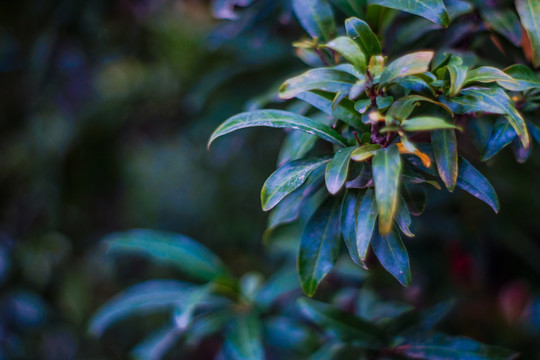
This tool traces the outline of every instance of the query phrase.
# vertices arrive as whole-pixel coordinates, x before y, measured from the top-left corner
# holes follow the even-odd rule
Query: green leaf
[[[506,146],[512,142],[517,135],[515,131],[512,127],[510,123],[503,118],[499,118],[496,122],[492,129],[487,142],[486,143],[483,152],[482,160],[487,161],[495,155]]]
[[[376,144],[364,144],[366,145],[362,145],[354,150],[351,155],[351,159],[358,162],[364,161],[374,156],[376,153],[381,147],[380,145]]]
[[[449,96],[456,96],[464,85],[467,75],[468,67],[461,65],[449,64],[448,69],[450,76],[450,80]]]
[[[256,300],[259,305],[264,307],[268,307],[282,296],[300,288],[300,284],[296,272],[296,268],[287,266],[273,275],[270,279],[267,280],[256,295]]]
[[[363,196],[362,201],[359,207],[356,220],[356,246],[358,253],[358,255],[363,262],[367,256],[367,254],[373,234],[378,213],[378,210],[373,189],[368,188]]]
[[[436,334],[429,337],[406,341],[394,349],[399,353],[413,359],[445,360],[450,359],[479,360],[508,360],[517,358],[517,354],[510,350],[499,347],[485,345],[468,338],[462,337],[452,337],[441,334]]]
[[[445,129],[461,129],[453,124],[446,122],[443,118],[431,116],[422,116],[408,119],[403,121],[401,126],[404,131],[412,132],[417,131],[427,131]]]
[[[175,325],[169,325],[155,332],[135,347],[131,352],[134,358],[138,360],[160,360],[175,344],[183,333],[177,329]]]
[[[515,4],[523,26],[527,33],[530,40],[532,51],[532,60],[534,67],[540,67],[540,3],[536,0],[516,0]]]
[[[223,346],[223,351],[227,359],[234,360],[261,360],[265,359],[264,349],[262,339],[262,327],[258,318],[254,314],[239,315],[232,323],[230,328],[226,333],[225,340]]]
[[[387,125],[392,125],[401,123],[404,120],[410,115],[418,104],[420,101],[432,103],[443,108],[453,116],[452,110],[447,106],[439,102],[423,96],[417,95],[411,95],[402,97],[397,100],[391,105],[386,113],[386,118],[385,120]]]
[[[318,208],[308,222],[301,237],[298,254],[298,270],[303,291],[309,296],[313,296],[320,282],[324,277],[332,268],[339,254],[340,243],[341,239],[340,220],[340,204],[336,199],[330,198]]]
[[[354,65],[355,68],[362,73],[366,71],[367,61],[366,56],[361,48],[357,44],[357,43],[348,37],[342,36],[333,40],[325,45],[327,47],[336,51],[340,54],[349,62]]]
[[[509,83],[514,86],[518,84],[513,78],[502,71],[496,68],[487,66],[484,66],[468,71],[464,86],[475,82],[488,83],[493,82],[497,82],[502,85]]]
[[[531,122],[529,122],[528,125],[528,127],[533,137],[536,141],[539,145],[540,143],[540,128],[536,125]]]
[[[486,24],[489,29],[504,36],[517,47],[520,47],[522,39],[522,32],[520,22],[514,10],[506,9],[486,8],[488,7],[481,9],[481,14]]]
[[[315,68],[288,80],[283,84],[279,90],[279,94],[281,98],[288,99],[292,98],[303,92],[313,90],[320,90],[337,93],[338,92],[348,92],[353,85],[358,79],[354,76],[346,72],[330,68]]]
[[[168,311],[183,304],[188,298],[190,293],[198,287],[177,281],[168,280],[151,280],[131,287],[119,294],[99,308],[89,321],[89,332],[97,336],[101,336],[106,329],[115,323],[130,317],[136,314],[145,314],[153,312]]]
[[[376,103],[379,110],[382,111],[389,107],[391,105],[394,100],[395,99],[391,96],[378,96],[376,99]]]
[[[444,4],[442,0],[368,0],[368,4],[378,5],[402,11],[421,16],[444,27],[449,25],[450,20]]]
[[[337,145],[346,146],[347,141],[338,133],[333,129],[309,118],[285,111],[277,110],[258,110],[250,112],[240,113],[228,119],[215,130],[208,143],[208,148],[214,140],[222,136],[240,129],[261,126],[277,128],[289,128],[299,130],[311,134],[316,135],[321,138]]]
[[[451,129],[445,130],[438,130],[431,132],[431,141],[439,175],[451,193],[454,189],[456,184],[458,173],[458,154],[455,130]]]
[[[532,89],[536,89],[540,88],[540,80],[539,76],[532,71],[529,67],[519,64],[515,64],[505,69],[504,72],[513,78],[518,83],[516,84],[504,83],[505,88],[512,91],[524,91]]]
[[[386,235],[382,235],[376,231],[371,241],[371,245],[374,252],[382,266],[399,281],[403,285],[408,287],[411,283],[411,275],[408,254],[399,234],[396,230],[394,230]]]
[[[346,98],[341,101],[334,110],[332,107],[332,102],[334,98],[334,94],[321,91],[310,91],[299,94],[295,97],[306,102],[325,113],[338,119],[355,128],[367,129],[367,126],[362,123],[361,116],[354,108],[354,103]]]
[[[412,223],[411,216],[407,205],[403,196],[400,196],[400,201],[398,206],[398,210],[395,217],[396,222],[399,228],[403,234],[409,237],[414,237],[414,235],[409,228]]]
[[[351,154],[356,148],[354,145],[353,147],[343,148],[338,150],[332,160],[327,164],[326,168],[325,177],[325,181],[327,188],[330,193],[334,195],[338,193],[343,187],[347,179]]]
[[[393,219],[397,209],[399,194],[400,179],[402,168],[402,164],[400,155],[397,146],[392,145],[389,147],[378,151],[374,156],[372,164],[373,177],[375,184],[376,199],[378,208],[379,218],[379,230],[382,235],[388,234],[392,229]]]
[[[351,313],[346,312],[331,305],[310,299],[304,298],[300,298],[297,303],[303,315],[324,329],[333,333],[342,341],[354,341],[364,347],[372,349],[377,349],[384,345],[385,336],[381,329],[374,325],[358,317]]]
[[[356,242],[356,233],[357,227],[356,220],[357,218],[359,205],[363,198],[363,194],[359,191],[350,188],[344,195],[341,211],[341,229],[343,238],[352,260],[359,265],[364,266],[363,262],[359,255]]]
[[[389,83],[404,76],[416,74],[425,72],[429,70],[429,66],[434,54],[432,51],[422,51],[403,56],[395,60],[384,69],[380,77],[379,82],[381,84]]]
[[[367,23],[357,18],[353,18],[346,19],[345,25],[347,36],[353,39],[369,58],[372,56],[381,54],[382,52],[380,42]]]
[[[281,147],[280,152],[278,156],[278,166],[281,166],[286,163],[304,157],[313,147],[318,139],[316,136],[312,135],[299,131],[291,131],[286,137]]]
[[[500,207],[498,198],[492,186],[486,178],[466,160],[460,156],[459,165],[459,172],[456,185],[467,192],[488,204],[497,214]]]
[[[317,38],[328,42],[336,33],[336,27],[332,8],[327,0],[292,0],[292,7],[295,14],[303,28],[309,33],[312,38]]]
[[[306,180],[311,172],[315,169],[323,165],[329,161],[329,159],[325,157],[316,157],[318,158],[301,159],[290,162],[284,165],[271,174],[265,182],[261,191],[261,201],[263,210],[268,211],[278,204],[283,198],[301,186]]]
[[[174,266],[186,274],[196,279],[207,281],[213,280],[216,277],[228,274],[228,270],[218,257],[201,244],[186,236],[178,234],[142,229],[129,230],[129,231],[110,234],[103,239],[108,252],[118,254],[129,254],[134,253],[164,264]]]

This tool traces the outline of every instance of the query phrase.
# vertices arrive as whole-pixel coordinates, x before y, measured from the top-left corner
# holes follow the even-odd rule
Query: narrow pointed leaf
[[[456,125],[446,122],[443,118],[439,117],[429,116],[425,116],[421,117],[417,117],[408,119],[402,122],[402,129],[406,131],[412,132],[417,131],[427,131],[445,129],[460,129]]]
[[[488,204],[497,213],[500,207],[498,198],[492,186],[486,178],[466,160],[460,156],[459,165],[459,172],[456,185],[467,192]]]
[[[521,26],[518,18],[514,10],[508,9],[496,9],[489,8],[485,9],[482,9],[481,14],[486,24],[489,29],[504,36],[517,47],[521,45],[522,33]]]
[[[504,85],[508,90],[515,91],[524,91],[536,88],[536,89],[540,88],[540,77],[535,73],[528,67],[520,64],[515,64],[505,69],[504,72],[513,78],[518,84],[511,84],[505,83]]]
[[[359,265],[364,266],[361,258],[360,258],[356,243],[356,230],[357,228],[356,221],[359,205],[361,203],[363,196],[362,192],[353,189],[349,189],[344,196],[341,211],[341,226],[342,236],[352,260]]]
[[[303,92],[313,90],[320,90],[337,93],[338,92],[348,92],[350,89],[358,79],[354,76],[346,72],[330,68],[315,68],[288,80],[282,85],[279,91],[280,98],[288,99],[292,98]]]
[[[375,184],[376,198],[379,216],[379,230],[382,235],[388,234],[392,229],[393,219],[397,209],[399,194],[399,188],[402,165],[400,154],[396,146],[394,145],[387,148],[379,150],[375,155],[372,162],[373,172],[373,177]]]
[[[326,44],[326,48],[327,47],[334,50],[343,56],[349,63],[353,64],[356,69],[361,72],[365,72],[367,64],[366,56],[361,48],[357,44],[357,43],[350,38],[345,36],[342,36],[337,38]]]
[[[483,155],[482,160],[486,161],[490,159],[506,146],[510,144],[517,135],[515,131],[512,127],[510,123],[503,118],[499,118],[496,122],[492,129],[483,151]]]
[[[364,51],[368,58],[372,56],[381,54],[382,52],[380,42],[367,23],[357,18],[352,18],[346,19],[345,24],[348,37],[352,38]]]
[[[327,163],[329,159],[325,157],[320,157],[316,158],[295,160],[284,165],[271,174],[264,184],[261,191],[261,201],[263,210],[268,211],[278,204],[283,198],[301,186],[306,180],[311,172],[315,169]]]
[[[431,141],[439,175],[450,192],[454,190],[458,174],[458,156],[456,135],[454,129],[448,129],[446,130],[438,130],[431,132]]]
[[[223,347],[223,351],[227,359],[234,360],[261,360],[265,359],[264,349],[262,341],[262,327],[258,318],[251,314],[238,316],[232,323],[231,328],[226,333],[225,339]]]
[[[334,199],[330,198],[318,208],[308,222],[301,237],[298,254],[298,270],[303,291],[309,296],[313,296],[320,282],[323,278],[332,268],[339,254],[340,243],[341,239],[340,220],[340,203]]]
[[[368,4],[373,4],[399,10],[420,16],[425,18],[444,27],[449,25],[450,20],[444,4],[442,0],[368,0]]]
[[[449,96],[453,97],[457,95],[460,91],[464,84],[467,77],[467,73],[468,69],[466,66],[461,65],[449,64],[448,69],[450,76],[450,83]]]
[[[316,324],[330,332],[334,333],[341,339],[345,341],[349,341],[353,340],[365,347],[372,349],[380,348],[383,344],[385,336],[381,329],[367,321],[360,318],[351,313],[342,310],[331,305],[310,299],[302,298],[296,301],[302,314]]]
[[[521,22],[527,33],[529,38],[532,50],[532,62],[535,67],[540,67],[540,2],[537,0],[516,0],[515,3]]]
[[[465,86],[472,83],[477,82],[485,83],[496,82],[503,85],[509,83],[514,86],[518,84],[512,77],[500,70],[496,68],[487,66],[483,66],[469,71],[467,72],[467,76],[464,85]]]
[[[184,273],[194,278],[207,281],[212,280],[218,276],[228,274],[228,270],[218,257],[203,245],[186,236],[178,234],[142,229],[137,229],[128,231],[115,233],[111,234],[104,238],[104,241],[107,251],[114,254],[135,254],[146,257],[156,262],[173,266],[177,268]]]
[[[354,150],[351,155],[351,159],[358,162],[364,161],[374,156],[377,150],[381,149],[380,145],[376,144],[364,144],[366,145],[362,145]]]
[[[343,148],[337,151],[334,157],[327,165],[325,175],[325,181],[328,191],[332,194],[337,194],[343,187],[347,179],[351,154],[357,147],[353,147]]]
[[[277,110],[257,110],[252,112],[240,113],[228,119],[215,130],[209,141],[208,146],[216,139],[222,136],[240,129],[260,126],[278,128],[289,128],[298,130],[315,135],[325,140],[341,146],[345,146],[347,142],[342,136],[333,129],[312,119],[299,115],[285,111]]]
[[[313,147],[318,139],[316,136],[306,133],[299,131],[293,131],[288,134],[283,143],[278,157],[278,166],[281,166],[288,162],[304,157]]]
[[[412,223],[411,216],[407,205],[403,197],[400,195],[400,201],[398,207],[398,211],[395,218],[397,224],[399,228],[403,234],[409,237],[414,237],[414,235],[409,228]]]
[[[368,187],[358,210],[356,221],[356,246],[358,253],[358,255],[362,261],[366,258],[375,227],[378,211],[374,190]]]
[[[387,125],[393,125],[397,123],[400,123],[408,117],[413,111],[419,102],[428,102],[436,105],[442,108],[452,115],[454,114],[451,109],[446,105],[439,102],[423,96],[417,95],[409,95],[401,98],[397,100],[391,105],[386,113],[386,118],[385,120]]]
[[[399,78],[409,75],[421,73],[425,72],[429,70],[429,66],[434,54],[432,51],[424,51],[410,54],[400,57],[388,65],[381,74],[379,81],[382,84],[389,83]]]
[[[411,283],[411,276],[408,253],[404,245],[398,232],[394,230],[386,235],[375,232],[371,242],[372,249],[383,267],[399,281],[403,285],[408,287]]]
[[[333,11],[327,0],[292,0],[292,7],[295,14],[303,28],[309,33],[312,38],[318,38],[328,42],[336,33],[336,29]]]

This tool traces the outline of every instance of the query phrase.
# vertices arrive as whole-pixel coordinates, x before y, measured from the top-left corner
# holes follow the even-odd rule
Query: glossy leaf
[[[423,17],[444,27],[449,25],[450,20],[444,4],[442,0],[368,0],[368,4],[373,4],[382,6],[403,11]]]
[[[514,91],[524,91],[536,88],[536,89],[540,88],[540,77],[532,71],[529,67],[519,64],[515,64],[505,69],[504,72],[513,78],[518,84],[511,84],[505,83],[505,88]]]
[[[374,252],[382,266],[399,281],[403,285],[408,287],[411,283],[411,275],[408,254],[399,234],[395,229],[386,235],[382,235],[376,230],[371,241],[371,245]]]
[[[125,319],[137,314],[147,314],[152,312],[169,311],[174,308],[183,304],[196,287],[179,281],[167,280],[152,280],[132,286],[103,305],[92,317],[89,322],[89,331],[96,336],[101,336],[106,329],[117,322]]]
[[[441,107],[452,115],[454,114],[447,106],[439,102],[423,96],[417,95],[410,95],[399,98],[391,105],[386,113],[386,118],[385,120],[387,125],[392,125],[400,123],[408,117],[413,111],[419,102],[428,102],[436,105]]]
[[[498,198],[492,186],[486,178],[466,160],[460,157],[459,164],[459,172],[456,185],[467,192],[488,204],[497,213],[500,207]]]
[[[431,51],[425,51],[409,54],[401,57],[395,60],[386,67],[382,73],[379,80],[381,84],[389,83],[399,78],[409,75],[421,73],[428,71],[430,62],[431,62],[434,53]]]
[[[278,128],[289,128],[299,130],[311,134],[338,145],[342,146],[346,146],[346,140],[338,133],[333,129],[309,118],[285,111],[277,110],[256,110],[256,111],[241,113],[230,118],[220,125],[213,133],[209,141],[208,146],[216,139],[222,136],[240,129],[260,126]]]
[[[363,266],[363,262],[359,255],[356,242],[356,235],[357,227],[356,220],[357,218],[359,205],[363,198],[362,192],[350,188],[344,195],[341,211],[341,226],[342,236],[352,260],[357,264]]]
[[[393,145],[387,148],[379,150],[375,155],[372,162],[373,172],[373,177],[375,185],[376,195],[376,200],[378,208],[379,218],[379,230],[382,235],[388,234],[392,229],[393,219],[397,209],[399,194],[400,179],[402,168],[402,164],[400,155],[397,146]]]
[[[418,131],[426,131],[446,129],[460,129],[455,125],[447,122],[443,118],[439,117],[429,116],[424,116],[420,117],[416,117],[408,119],[402,122],[401,126],[403,130],[411,132]]]
[[[342,341],[353,340],[358,343],[367,348],[376,349],[382,346],[384,339],[384,333],[376,326],[358,317],[351,313],[342,310],[331,305],[310,299],[304,298],[300,298],[297,303],[303,315],[315,323],[328,331],[337,335]]]
[[[245,315],[241,315],[233,321],[230,328],[226,333],[223,349],[226,359],[237,360],[261,360],[265,359],[264,349],[262,341],[262,327],[258,318],[252,314],[247,314]]]
[[[395,217],[396,222],[399,228],[403,234],[409,237],[415,237],[409,227],[412,223],[411,216],[407,205],[403,197],[401,195],[399,200],[398,210]]]
[[[330,68],[315,68],[288,80],[282,85],[279,91],[280,98],[288,99],[292,98],[303,92],[311,90],[320,90],[337,93],[338,92],[348,92],[353,85],[357,81],[356,77],[346,72]]]
[[[503,85],[509,83],[514,86],[518,84],[513,78],[497,68],[486,66],[467,71],[467,76],[464,85],[465,86],[472,83],[477,82],[485,83],[496,82]]]
[[[372,56],[381,54],[382,52],[380,42],[367,23],[357,18],[350,18],[345,21],[345,25],[347,36],[351,38],[361,47],[369,59]]]
[[[430,337],[417,339],[400,344],[396,349],[397,352],[413,359],[445,360],[450,359],[477,360],[508,360],[516,358],[517,354],[510,350],[494,346],[488,346],[464,337],[452,337],[440,334],[436,334]]]
[[[431,141],[439,175],[451,193],[454,189],[456,184],[458,173],[458,151],[455,130],[451,129],[445,130],[438,130],[431,132]]]
[[[351,155],[351,159],[358,162],[364,161],[374,156],[377,151],[381,148],[380,145],[376,144],[364,144],[366,145],[362,145],[354,150]]]
[[[116,254],[135,254],[146,257],[154,261],[164,264],[174,266],[186,274],[194,278],[207,281],[212,280],[217,277],[228,274],[228,270],[218,257],[201,244],[186,236],[178,234],[142,229],[137,229],[124,232],[114,233],[103,239],[108,252]]]
[[[333,195],[338,193],[343,187],[347,179],[348,174],[349,170],[349,165],[351,154],[357,147],[353,147],[343,148],[338,150],[332,160],[327,164],[326,168],[325,177],[325,181],[328,191]]]
[[[312,149],[316,142],[318,138],[313,135],[299,131],[293,131],[288,134],[283,143],[278,157],[278,166],[281,166],[288,162],[299,159],[303,157]]]
[[[503,118],[499,118],[496,122],[492,129],[483,151],[483,155],[482,160],[486,161],[490,159],[506,146],[510,144],[517,135],[515,131],[510,124],[510,123]]]
[[[358,210],[356,221],[356,246],[358,253],[358,255],[362,261],[366,258],[375,227],[378,211],[374,190],[368,187],[363,197]]]
[[[448,69],[450,76],[450,81],[449,96],[453,97],[457,95],[460,91],[464,84],[467,77],[467,73],[468,69],[466,66],[461,65],[449,64]]]
[[[504,36],[516,46],[520,47],[522,36],[521,24],[514,10],[509,9],[485,8],[480,12],[489,29]]]
[[[367,64],[366,56],[361,48],[357,44],[355,41],[350,38],[345,36],[342,36],[337,38],[326,44],[326,47],[332,49],[342,55],[349,63],[353,64],[356,69],[361,72],[365,72]]]
[[[332,268],[339,254],[340,243],[341,239],[340,220],[340,203],[334,199],[330,198],[318,208],[308,222],[301,237],[298,254],[298,270],[303,291],[309,296],[314,295],[319,283]]]
[[[536,0],[516,0],[515,2],[516,8],[520,17],[522,26],[523,26],[527,33],[529,38],[532,51],[532,62],[535,67],[540,67],[540,3]]]
[[[278,169],[268,177],[263,186],[261,192],[261,201],[263,210],[268,211],[278,204],[283,198],[301,186],[306,180],[311,172],[315,169],[327,163],[329,159],[325,157],[319,157],[317,158],[300,159],[287,163]]]
[[[292,0],[292,7],[295,14],[303,28],[309,33],[312,38],[318,38],[328,42],[336,33],[336,29],[333,11],[327,0]]]

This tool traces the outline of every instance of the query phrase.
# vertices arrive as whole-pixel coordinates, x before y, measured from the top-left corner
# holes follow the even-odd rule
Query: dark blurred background
[[[240,132],[215,143],[209,152],[205,145],[212,130],[232,114],[273,99],[276,87],[284,78],[305,68],[289,44],[303,34],[293,17],[286,1],[259,1],[265,6],[249,8],[234,22],[215,21],[208,1],[114,0],[32,0],[0,4],[0,359],[126,359],[129,348],[144,336],[144,325],[118,328],[99,340],[87,336],[87,322],[92,313],[115,293],[139,281],[159,277],[176,277],[169,269],[155,269],[143,261],[114,260],[103,255],[98,244],[101,237],[110,232],[140,227],[179,232],[199,240],[219,255],[239,274],[251,269],[269,272],[273,269],[265,248],[261,241],[266,219],[259,206],[259,191],[264,180],[274,169],[283,132],[265,129]],[[426,214],[416,220],[417,237],[409,241],[415,285],[404,292],[398,285],[395,290],[416,304],[425,305],[452,297],[458,298],[458,310],[446,324],[448,332],[472,336],[482,341],[515,348],[533,359],[539,351],[540,324],[540,221],[540,155],[537,148],[525,165],[517,164],[509,150],[481,169],[493,183],[501,199],[501,213],[495,216],[486,205],[463,193],[431,192]],[[391,280],[383,288],[395,286]]]

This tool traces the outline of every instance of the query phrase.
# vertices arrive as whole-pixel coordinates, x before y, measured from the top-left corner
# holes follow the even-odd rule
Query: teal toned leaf
[[[532,50],[532,62],[535,67],[540,67],[540,2],[536,0],[516,0],[515,3],[517,10],[521,20],[521,23],[525,29],[529,37]]]
[[[169,349],[173,347],[183,333],[177,329],[176,326],[168,326],[157,331],[135,347],[132,351],[133,357],[138,360],[160,360],[166,354]]]
[[[539,76],[532,71],[529,67],[519,64],[515,64],[505,69],[504,72],[513,78],[518,84],[508,83],[504,83],[504,87],[512,91],[524,91],[536,88],[536,89],[540,88],[540,80]]]
[[[509,83],[514,86],[518,84],[513,78],[502,71],[496,68],[487,66],[484,66],[468,71],[464,86],[475,82],[488,83],[493,82],[497,82],[500,84],[505,84]]]
[[[417,95],[410,95],[402,97],[397,100],[391,105],[386,113],[386,118],[385,120],[387,125],[392,125],[400,123],[408,117],[413,111],[420,101],[432,103],[443,108],[453,116],[453,112],[447,106],[439,102],[423,96]]]
[[[252,112],[240,113],[230,118],[220,125],[213,133],[209,141],[208,146],[216,139],[222,136],[240,129],[252,127],[262,126],[278,128],[289,128],[299,130],[311,134],[316,135],[321,138],[340,146],[346,146],[347,141],[338,133],[333,129],[309,118],[285,111],[277,110],[257,110]]]
[[[406,341],[398,346],[395,350],[399,353],[413,359],[447,360],[448,359],[485,360],[506,360],[515,359],[518,355],[514,352],[504,348],[484,345],[471,339],[463,337],[452,337],[441,334],[436,334],[430,337]]]
[[[488,204],[497,213],[500,207],[498,198],[492,186],[486,178],[466,160],[460,156],[459,165],[459,172],[456,185],[467,192]]]
[[[89,322],[89,330],[93,335],[101,336],[106,329],[115,323],[130,317],[136,314],[145,314],[153,312],[168,311],[184,303],[196,286],[186,284],[179,281],[167,280],[153,280],[132,286],[106,303],[94,314]]]
[[[344,195],[341,211],[341,229],[343,238],[352,260],[359,265],[364,266],[362,260],[359,256],[356,241],[356,232],[357,228],[356,221],[359,205],[363,198],[362,192],[350,188]]]
[[[395,99],[391,96],[378,96],[376,99],[376,103],[379,110],[382,111],[389,107],[391,105],[394,100]]]
[[[304,157],[313,147],[318,139],[316,136],[306,133],[299,131],[293,131],[288,134],[283,143],[278,157],[278,166],[281,166],[286,163]]]
[[[341,239],[340,220],[340,203],[334,199],[330,198],[318,208],[308,222],[301,237],[298,254],[298,270],[303,291],[309,296],[314,295],[319,283],[323,278],[332,268],[339,254],[340,243]]]
[[[104,242],[108,252],[116,254],[137,254],[143,256],[160,263],[174,266],[186,274],[194,278],[207,281],[212,280],[218,276],[228,274],[228,270],[217,256],[201,244],[186,236],[178,234],[142,229],[137,229],[124,232],[114,233],[104,238]]]
[[[516,46],[519,47],[521,44],[522,32],[519,20],[516,14],[513,10],[509,9],[483,8],[481,14],[486,24],[489,29],[504,36]]]
[[[410,75],[421,73],[428,71],[430,62],[431,62],[434,53],[431,51],[424,51],[410,54],[400,57],[388,65],[381,74],[379,81],[382,84],[389,83],[399,78]]]
[[[283,198],[301,186],[306,180],[311,172],[315,169],[327,163],[329,159],[325,157],[317,157],[319,158],[301,159],[290,162],[284,165],[271,174],[265,182],[261,191],[261,201],[263,210],[268,211],[278,204]]]
[[[309,33],[312,38],[318,38],[328,42],[336,33],[336,29],[333,11],[327,0],[292,0],[292,6],[295,14],[303,28]]]
[[[296,301],[302,314],[315,323],[328,331],[337,335],[340,340],[347,341],[354,341],[367,348],[374,349],[380,348],[383,344],[385,337],[384,333],[376,326],[358,317],[353,314],[342,310],[331,305],[310,299],[302,298]]]
[[[442,0],[368,0],[368,4],[373,4],[395,9],[403,11],[423,17],[444,27],[449,25],[450,20],[444,4]]]
[[[460,16],[471,12],[474,8],[468,1],[464,0],[446,0],[445,5],[451,21],[452,21]]]
[[[357,147],[353,147],[343,148],[338,150],[335,155],[333,159],[327,164],[326,168],[325,177],[325,181],[328,191],[332,194],[337,194],[343,187],[347,178],[349,169],[349,165],[351,154]]]
[[[288,267],[288,266],[276,273],[269,279],[265,282],[255,297],[258,304],[267,307],[270,305],[282,296],[300,288],[300,284],[294,267]]]
[[[409,237],[414,237],[414,235],[409,228],[412,223],[411,216],[407,205],[403,197],[400,195],[400,201],[398,206],[398,210],[395,218],[396,222],[400,229],[403,234]]]
[[[397,146],[391,145],[389,148],[378,150],[373,159],[372,165],[373,169],[373,177],[375,185],[376,195],[379,217],[379,230],[382,235],[388,234],[392,229],[393,219],[397,209],[399,194],[400,179],[402,168],[401,158]]]
[[[365,72],[367,64],[366,56],[361,48],[357,44],[355,41],[346,36],[342,36],[337,38],[326,44],[326,48],[327,47],[334,50],[340,54],[349,62],[354,65],[357,70],[361,72]]]
[[[367,54],[368,58],[372,56],[381,54],[382,52],[380,42],[367,23],[357,18],[350,18],[345,21],[345,25],[347,33],[347,36],[351,38],[363,49],[365,54]]]
[[[354,103],[348,99],[343,99],[333,110],[332,106],[332,102],[334,98],[334,94],[321,91],[310,91],[299,94],[295,97],[306,102],[325,113],[338,119],[341,120],[354,128],[367,128],[361,121],[361,116],[354,108]]]
[[[375,194],[372,188],[368,188],[366,191],[359,208],[356,221],[356,246],[358,253],[358,255],[362,261],[366,258],[375,227],[378,211],[377,204],[375,198]]]
[[[449,96],[453,97],[457,95],[460,91],[464,84],[467,77],[467,73],[468,69],[466,66],[461,65],[449,64],[448,69],[450,76],[450,81]]]
[[[411,283],[411,276],[408,253],[404,245],[398,232],[394,230],[386,235],[382,235],[376,231],[371,241],[371,245],[374,252],[382,266],[399,281],[403,285],[408,287]]]
[[[321,90],[331,92],[348,92],[358,79],[354,76],[346,72],[330,68],[315,68],[288,80],[282,85],[279,91],[280,98],[288,99],[292,98],[303,92],[313,90]]]
[[[439,175],[451,193],[454,189],[456,184],[458,173],[458,151],[455,130],[451,129],[445,130],[438,130],[431,132],[431,141]]]
[[[495,155],[506,146],[510,144],[517,135],[515,131],[510,124],[510,123],[503,118],[499,118],[496,122],[492,129],[487,142],[484,148],[482,160],[487,161]]]
[[[230,328],[226,333],[223,349],[226,359],[235,360],[261,360],[265,359],[264,349],[262,341],[262,327],[259,319],[252,314],[239,315],[232,323]]]
[[[443,118],[431,116],[424,116],[422,117],[417,117],[408,119],[402,122],[401,126],[403,130],[410,132],[419,131],[427,131],[445,129],[460,129],[456,125],[446,122]]]
[[[539,145],[540,143],[540,128],[531,122],[529,122],[528,125],[528,127],[533,137]]]

